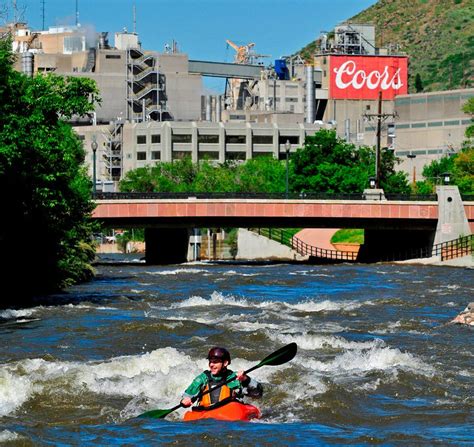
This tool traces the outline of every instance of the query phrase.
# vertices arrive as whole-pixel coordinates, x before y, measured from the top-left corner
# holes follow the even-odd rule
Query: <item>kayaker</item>
[[[190,386],[184,392],[181,402],[184,407],[190,407],[193,403],[193,398],[199,395],[200,392],[206,391],[217,384],[232,378],[235,379],[223,385],[210,393],[206,394],[197,400],[197,405],[202,408],[211,408],[216,406],[217,404],[222,405],[227,402],[241,398],[244,394],[256,398],[260,398],[263,393],[263,388],[261,384],[248,376],[241,370],[236,373],[226,368],[231,364],[231,356],[227,349],[220,347],[214,347],[209,350],[207,357],[209,364],[209,370],[204,371],[194,379]]]

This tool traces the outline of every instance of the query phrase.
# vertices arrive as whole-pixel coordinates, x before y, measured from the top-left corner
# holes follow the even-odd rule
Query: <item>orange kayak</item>
[[[249,420],[262,417],[259,409],[255,406],[238,402],[231,402],[227,404],[211,410],[197,410],[187,411],[184,415],[183,421],[191,421],[205,419],[214,419],[226,421],[249,421]]]

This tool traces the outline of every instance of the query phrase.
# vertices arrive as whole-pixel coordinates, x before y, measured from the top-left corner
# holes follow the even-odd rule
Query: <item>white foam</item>
[[[373,301],[366,301],[362,302],[358,301],[336,301],[326,300],[319,302],[313,300],[309,300],[301,303],[295,304],[282,303],[287,307],[291,309],[308,312],[336,311],[348,311],[352,310],[368,305],[374,305]]]
[[[238,272],[233,270],[229,270],[223,273],[224,276],[236,276],[249,277],[258,276],[258,273],[248,273]]]
[[[391,348],[383,346],[379,343],[368,349],[358,349],[345,352],[327,363],[310,359],[306,360],[305,364],[311,368],[320,372],[329,373],[333,376],[346,376],[350,374],[358,376],[364,376],[368,373],[374,371],[380,371],[395,372],[399,370],[411,371],[426,376],[432,376],[434,373],[434,369],[410,353],[403,353],[397,348]]]
[[[208,271],[203,269],[185,268],[177,268],[179,269],[168,270],[148,272],[147,273],[151,275],[178,275],[183,273],[190,274],[199,274],[208,273]]]
[[[288,334],[277,333],[274,336],[283,343],[297,342],[298,348],[305,350],[334,349],[359,349],[370,348],[383,342],[382,341],[352,342],[347,340],[342,337],[329,335],[328,336],[304,333],[300,334]]]
[[[211,306],[222,305],[242,307],[250,307],[253,305],[243,298],[239,299],[232,296],[224,296],[222,293],[214,291],[211,295],[210,299],[206,299],[199,296],[193,296],[182,302],[173,304],[170,306],[173,308],[201,307],[206,306]]]
[[[76,305],[72,304],[65,305],[65,307],[66,307],[74,309],[78,309],[97,310],[117,310],[119,309],[111,307],[103,306],[95,306],[91,304],[80,304]]]
[[[322,301],[306,300],[295,304],[291,303],[274,301],[252,302],[245,298],[237,298],[231,295],[227,296],[215,290],[211,295],[209,299],[204,298],[200,296],[193,296],[179,303],[172,304],[171,308],[205,307],[203,306],[233,306],[238,307],[267,309],[271,310],[285,308],[292,310],[307,312],[340,311],[350,311],[365,306],[374,305],[373,301],[364,301],[362,302],[353,300],[337,301],[326,300]]]
[[[34,308],[30,309],[22,309],[18,310],[12,309],[7,309],[3,311],[0,312],[0,318],[10,319],[13,318],[29,317],[33,315],[37,310],[37,308]]]
[[[11,372],[6,369],[0,367],[0,416],[4,416],[9,414],[15,410],[28,400],[35,390],[34,385],[27,376],[20,376]]]
[[[0,443],[13,441],[21,439],[22,437],[16,433],[8,430],[4,430],[0,432]]]
[[[185,389],[199,373],[207,368],[207,361],[203,358],[195,359],[169,346],[143,354],[119,357],[100,362],[71,362],[49,361],[42,359],[27,359],[0,366],[0,416],[11,414],[35,395],[44,392],[51,394],[78,396],[85,390],[101,395],[128,397],[132,400],[126,411],[137,414],[151,408],[174,406]],[[255,362],[235,357],[231,363],[236,369],[247,369],[255,365]],[[258,374],[258,381],[267,381],[276,370],[271,368],[262,368]],[[282,365],[277,371],[284,369],[289,365]]]

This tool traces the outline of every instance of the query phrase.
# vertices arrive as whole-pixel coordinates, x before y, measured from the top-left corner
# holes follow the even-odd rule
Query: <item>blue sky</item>
[[[166,43],[176,40],[180,50],[187,53],[191,59],[232,62],[235,51],[224,42],[229,39],[240,45],[255,42],[255,53],[273,56],[263,60],[266,64],[283,55],[292,54],[317,37],[322,30],[330,30],[338,23],[347,19],[376,2],[376,0],[189,0],[78,0],[79,10],[79,22],[84,26],[92,26],[98,31],[108,31],[111,44],[115,32],[126,29],[133,32],[133,5],[136,6],[136,28],[144,49],[162,51]],[[69,24],[75,24],[76,0],[44,0],[45,6],[46,27]],[[42,29],[42,0],[17,0],[18,6],[25,10],[24,18],[32,29]]]

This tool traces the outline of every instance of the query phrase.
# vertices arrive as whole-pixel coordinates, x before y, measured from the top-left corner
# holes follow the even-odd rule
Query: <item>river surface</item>
[[[474,445],[474,377],[473,328],[446,324],[474,298],[474,269],[383,264],[322,266],[292,265],[190,264],[164,267],[116,263],[99,265],[96,279],[29,309],[0,311],[0,444],[20,446],[63,445],[99,446],[108,445],[256,446],[373,445]],[[298,355],[286,365],[261,367],[251,374],[266,388],[262,399],[252,402],[260,407],[264,416],[259,422],[241,423],[215,422],[180,422],[184,410],[177,410],[161,421],[134,417],[143,412],[155,408],[167,409],[177,404],[184,389],[206,366],[205,354],[212,345],[225,345],[231,352],[233,369],[248,369],[276,349],[292,342],[298,343]]]

